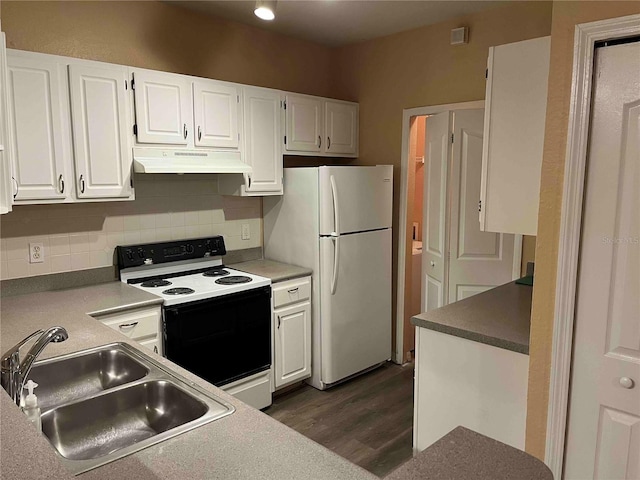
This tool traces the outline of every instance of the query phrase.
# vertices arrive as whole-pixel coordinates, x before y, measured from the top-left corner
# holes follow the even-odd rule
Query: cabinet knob
[[[435,267],[435,263],[434,261],[430,261],[430,265],[431,267]]]
[[[621,377],[619,380],[620,385],[624,388],[628,389],[632,389],[634,387],[635,383],[632,378],[626,377]]]
[[[183,131],[184,139],[187,139],[188,132],[186,122],[183,126]]]
[[[327,149],[330,149],[331,144],[331,140],[329,136],[328,138]]]
[[[64,193],[65,187],[64,179],[62,173],[61,175],[60,173],[58,183],[59,181],[59,187],[60,193]]]
[[[85,192],[85,181],[83,175],[81,175],[79,179],[80,187],[81,194]]]
[[[279,329],[281,325],[281,319],[280,315],[277,315],[277,328]]]
[[[198,139],[200,142],[202,135],[201,128],[202,127],[198,126],[198,131],[197,133]]]
[[[318,137],[319,145],[318,145],[320,149],[321,145],[321,137],[320,135]]]

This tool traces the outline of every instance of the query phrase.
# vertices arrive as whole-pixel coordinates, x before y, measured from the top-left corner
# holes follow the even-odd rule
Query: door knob
[[[434,261],[430,261],[430,265],[431,267],[435,267],[435,263]]]
[[[624,388],[629,389],[630,389],[634,387],[634,382],[631,378],[627,377],[621,377],[619,380],[620,385]]]

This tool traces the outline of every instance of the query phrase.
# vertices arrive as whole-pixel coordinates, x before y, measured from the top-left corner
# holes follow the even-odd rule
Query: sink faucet
[[[64,327],[56,326],[45,330],[39,330],[33,333],[24,339],[4,354],[3,354],[0,362],[1,368],[1,385],[7,392],[15,403],[19,406],[21,401],[22,391],[33,364],[36,359],[48,344],[52,342],[58,343],[64,341],[68,338],[68,334]],[[26,355],[22,363],[20,360],[19,349],[29,341],[38,335],[39,337]]]

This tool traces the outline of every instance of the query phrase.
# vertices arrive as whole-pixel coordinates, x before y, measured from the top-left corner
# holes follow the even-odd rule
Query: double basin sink
[[[29,377],[39,385],[36,392],[41,410],[43,432],[57,452],[68,469],[75,474],[82,473],[233,413],[234,409],[230,404],[206,392],[192,382],[168,370],[150,357],[127,344],[116,343],[34,363]]]

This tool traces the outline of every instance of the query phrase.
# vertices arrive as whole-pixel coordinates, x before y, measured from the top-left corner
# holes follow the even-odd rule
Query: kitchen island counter
[[[305,437],[160,356],[145,352],[159,362],[234,406],[236,410],[233,414],[83,474],[80,478],[93,479],[135,478],[140,479],[182,479],[186,478],[229,479],[327,479],[332,478],[364,480],[378,478]],[[68,341],[47,345],[40,358],[44,359],[115,342],[127,343],[139,349],[143,347],[91,317],[86,313],[110,313],[159,303],[158,297],[117,282],[83,288],[30,294],[3,298],[1,307],[0,350],[4,352],[35,330],[61,325],[68,330]],[[34,429],[5,392],[0,392],[1,421],[0,444],[0,471],[3,478],[74,478],[62,465],[49,441]]]

